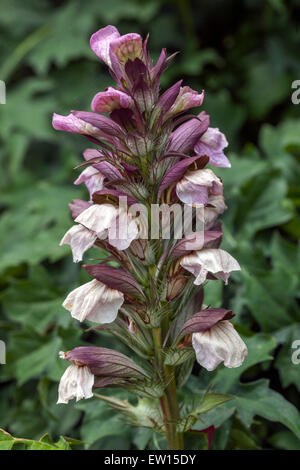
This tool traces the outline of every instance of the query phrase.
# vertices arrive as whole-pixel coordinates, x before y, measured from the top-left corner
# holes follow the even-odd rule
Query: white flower
[[[194,150],[197,154],[202,155],[207,155],[209,158],[209,164],[219,167],[231,168],[231,165],[228,159],[225,155],[223,151],[228,145],[227,139],[224,134],[220,132],[218,128],[213,128],[209,127],[206,132],[202,135],[196,144]]]
[[[139,232],[137,224],[134,218],[128,214],[124,209],[117,208],[111,204],[96,204],[91,206],[80,214],[75,220],[89,229],[97,233],[98,238],[103,239],[108,238],[110,244],[120,250],[123,250],[129,247],[132,240],[137,238]]]
[[[208,199],[209,205],[205,207],[204,208],[204,219],[205,227],[208,229],[214,222],[218,216],[218,215],[223,213],[227,208],[227,207],[224,201],[224,197],[221,195],[212,195],[214,196],[209,196],[209,201]]]
[[[83,399],[91,398],[93,395],[92,389],[94,384],[94,375],[90,371],[87,366],[79,366],[72,363],[66,370],[61,379],[59,385],[58,395],[58,399],[57,403],[68,403],[70,399],[76,398],[76,401]]]
[[[223,191],[222,183],[220,179],[214,174],[212,170],[208,169],[201,169],[196,171],[188,171],[183,177],[176,185],[176,193],[179,199],[183,202],[189,204],[194,204],[196,203],[206,205],[209,203],[209,195],[222,195]]]
[[[196,354],[197,362],[209,371],[214,370],[222,361],[227,368],[233,368],[241,366],[248,353],[247,348],[245,344],[229,321],[223,320],[214,325],[213,327],[208,330],[202,331],[197,333],[193,333],[192,338],[192,344]]]
[[[69,293],[63,304],[64,309],[70,310],[71,316],[82,322],[86,319],[94,322],[101,323],[111,323],[116,319],[118,311],[124,301],[124,296],[122,292],[110,288],[101,282],[95,279],[77,288]]]
[[[107,231],[111,226],[118,214],[118,209],[111,204],[94,204],[84,211],[79,214],[75,221],[81,224],[90,230],[96,232],[99,238],[105,238],[107,234]]]
[[[200,285],[205,281],[208,273],[212,273],[215,277],[220,278],[227,284],[228,279],[232,271],[239,270],[241,269],[239,264],[229,253],[224,250],[220,249],[207,248],[193,253],[182,258],[180,265],[185,269],[193,274],[196,278],[193,284]]]
[[[78,185],[84,182],[86,186],[89,191],[90,196],[90,200],[92,200],[92,196],[94,192],[99,191],[103,189],[105,176],[95,168],[93,166],[89,166],[84,170],[74,182],[74,184]]]
[[[60,246],[67,244],[71,247],[73,255],[73,259],[75,263],[81,261],[84,253],[87,250],[92,246],[97,238],[97,234],[94,232],[89,230],[83,226],[79,224],[80,225],[75,225],[68,230],[60,242]]]
[[[137,238],[139,232],[137,224],[134,218],[128,215],[126,211],[122,211],[116,219],[116,223],[111,226],[108,231],[109,243],[113,246],[120,250],[124,250],[128,248],[133,240]]]

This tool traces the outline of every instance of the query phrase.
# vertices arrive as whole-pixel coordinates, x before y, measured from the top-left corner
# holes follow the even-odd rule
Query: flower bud
[[[181,294],[185,287],[187,282],[188,282],[188,277],[181,274],[176,274],[175,276],[171,277],[172,278],[168,281],[167,290],[167,301],[172,300],[176,297]]]

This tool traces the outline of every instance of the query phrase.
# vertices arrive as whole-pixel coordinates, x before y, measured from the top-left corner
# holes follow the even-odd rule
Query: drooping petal
[[[224,134],[220,132],[218,128],[213,128],[209,127],[206,132],[202,135],[196,144],[194,150],[200,155],[207,155],[209,158],[209,163],[214,166],[227,168],[232,167],[228,159],[224,154],[223,149],[228,146],[228,142]]]
[[[104,92],[100,92],[96,94],[92,101],[91,107],[94,112],[101,113],[110,113],[117,109],[127,108],[131,108],[134,104],[132,98],[126,93],[115,89],[109,86]]]
[[[207,330],[195,333],[192,336],[192,344],[196,354],[197,362],[205,368],[210,371],[214,370],[221,362],[224,362],[225,367],[232,368],[241,366],[248,352],[245,344],[229,321],[225,320],[219,322],[211,328]]]
[[[80,214],[75,220],[75,222],[79,223],[98,234],[99,238],[106,238],[107,232],[114,220],[118,214],[118,210],[111,204],[94,204]]]
[[[221,194],[216,196],[209,196],[208,204],[209,205],[204,208],[204,220],[205,226],[208,230],[211,226],[219,215],[223,213],[227,208],[226,204],[225,203],[224,198]]]
[[[95,279],[81,286],[69,293],[62,306],[71,312],[71,316],[82,322],[86,319],[94,322],[101,323],[111,323],[116,319],[118,311],[124,301],[124,296],[122,292],[110,288],[101,282]]]
[[[108,236],[110,244],[115,247],[119,250],[124,250],[128,248],[133,240],[137,238],[139,232],[137,224],[133,218],[129,217],[127,213],[122,211],[119,215],[115,221],[116,223],[111,226],[108,231]]]
[[[93,395],[92,389],[94,384],[94,375],[92,374],[87,366],[78,366],[72,363],[66,370],[61,379],[59,384],[58,399],[57,403],[68,403],[70,399],[76,398],[76,401],[83,399],[91,398]]]
[[[239,270],[241,269],[237,261],[227,252],[225,250],[209,248],[198,251],[186,256],[180,261],[180,265],[185,269],[193,274],[196,278],[194,282],[195,285],[200,285],[205,281],[208,273],[212,273],[215,277],[220,278],[227,284],[228,279],[232,271]]]
[[[109,50],[111,41],[120,37],[120,32],[113,26],[109,25],[99,30],[92,35],[90,39],[90,46],[94,53],[110,67],[111,67],[111,62]]]
[[[71,246],[74,262],[76,263],[82,260],[83,255],[94,243],[97,238],[97,234],[87,229],[81,225],[75,225],[69,229],[64,236],[60,242],[60,246],[67,244]]]
[[[95,167],[89,166],[84,170],[74,182],[75,185],[80,185],[78,184],[84,183],[89,191],[90,196],[90,200],[92,200],[92,196],[94,192],[98,191],[103,189],[105,176],[99,172]]]

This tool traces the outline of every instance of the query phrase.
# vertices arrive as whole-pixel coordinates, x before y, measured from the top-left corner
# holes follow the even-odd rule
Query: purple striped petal
[[[221,240],[223,233],[222,231],[206,231],[204,232],[199,232],[188,236],[180,240],[175,246],[172,252],[172,258],[176,259],[177,258],[186,255],[190,251],[195,251],[200,250],[203,248],[211,248],[213,243]]]
[[[101,264],[96,264],[94,265],[83,265],[84,269],[92,276],[96,279],[113,289],[116,289],[126,294],[136,295],[138,293],[142,293],[142,289],[133,277],[126,271],[120,268],[118,268]]]
[[[179,334],[179,339],[186,335],[210,329],[212,327],[217,323],[222,320],[227,320],[232,318],[236,315],[230,310],[219,308],[220,309],[208,308],[195,314],[188,320],[184,324]]]
[[[124,178],[120,171],[110,163],[106,161],[101,161],[101,162],[93,164],[93,167],[97,169],[101,173],[110,180],[117,180],[122,179]],[[86,149],[83,154],[86,161],[97,158],[101,157],[101,155],[104,159],[105,157],[99,150],[95,149]]]
[[[77,347],[69,351],[65,355],[66,360],[79,362],[81,364],[86,365],[93,374],[98,377],[106,376],[110,377],[139,378],[145,377],[146,375],[142,368],[137,365],[129,358],[123,354],[112,349],[90,346]]]
[[[160,185],[159,190],[159,194],[174,183],[180,180],[188,169],[195,162],[198,169],[204,168],[208,162],[208,158],[197,155],[193,157],[189,157],[178,162],[173,165],[165,174]]]
[[[118,124],[117,124],[108,117],[91,112],[79,111],[73,110],[72,115],[78,118],[84,122],[89,124],[98,129],[102,131],[104,136],[107,135],[111,136],[118,137],[123,134],[122,130]]]
[[[169,151],[176,151],[180,152],[185,153],[192,151],[195,145],[201,136],[207,131],[209,124],[209,116],[205,112],[201,112],[197,117],[193,118],[182,124],[172,133],[170,138],[169,145]]]

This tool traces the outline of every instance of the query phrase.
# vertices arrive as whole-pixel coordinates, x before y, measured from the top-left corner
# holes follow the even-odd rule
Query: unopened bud
[[[177,274],[176,276],[172,277],[168,283],[167,292],[167,300],[171,300],[181,294],[185,287],[188,280],[189,279],[185,276],[181,274]]]

